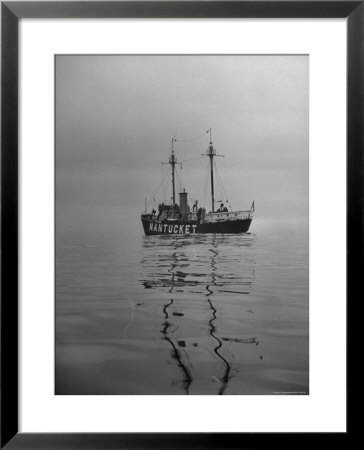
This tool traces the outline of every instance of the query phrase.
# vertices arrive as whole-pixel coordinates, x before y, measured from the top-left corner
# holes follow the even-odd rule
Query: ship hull
[[[187,222],[176,221],[170,222],[159,222],[156,220],[146,218],[142,216],[141,218],[144,231],[146,236],[153,235],[179,235],[202,234],[229,234],[246,233],[249,229],[252,219],[250,218],[209,223]]]

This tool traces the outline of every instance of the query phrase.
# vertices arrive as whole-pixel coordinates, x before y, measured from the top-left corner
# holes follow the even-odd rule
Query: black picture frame
[[[318,1],[314,0],[298,1],[239,1],[112,1],[79,2],[75,1],[26,1],[1,1],[1,63],[2,67],[1,90],[1,327],[1,448],[12,449],[50,448],[54,449],[153,448],[157,449],[168,448],[178,449],[187,448],[247,448],[270,447],[272,443],[291,448],[298,443],[305,445],[314,437],[316,444],[327,443],[327,435],[323,433],[197,433],[64,433],[57,434],[37,433],[18,433],[18,219],[18,112],[18,23],[21,18],[242,18],[347,18],[347,212],[347,310],[350,300],[356,298],[363,271],[363,198],[364,90],[364,1]],[[349,435],[349,425],[346,433],[335,433],[335,442],[346,446]]]

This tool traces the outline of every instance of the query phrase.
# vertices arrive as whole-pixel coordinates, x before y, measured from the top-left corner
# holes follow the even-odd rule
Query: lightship
[[[157,211],[153,208],[150,213],[147,210],[147,206],[141,216],[142,223],[145,235],[185,235],[202,233],[217,234],[245,233],[249,230],[253,217],[255,206],[253,201],[249,210],[230,210],[220,201],[217,210],[216,207],[214,177],[214,158],[217,156],[223,156],[217,154],[212,142],[212,134],[209,128],[210,140],[207,152],[202,155],[209,157],[211,200],[211,209],[208,213],[205,207],[198,207],[198,201],[196,200],[191,208],[188,203],[188,193],[183,189],[179,194],[179,203],[176,202],[176,167],[179,163],[174,150],[174,146],[175,138],[172,139],[172,147],[169,161],[162,164],[169,164],[171,167],[171,179],[172,189],[171,204],[160,203]]]

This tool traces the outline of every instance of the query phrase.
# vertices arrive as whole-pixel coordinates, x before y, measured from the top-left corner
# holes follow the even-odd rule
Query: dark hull
[[[149,219],[142,216],[141,218],[145,235],[178,235],[201,234],[231,234],[244,233],[248,231],[252,220],[251,218],[238,220],[224,221],[212,223],[182,222],[178,221],[159,223],[158,221]]]

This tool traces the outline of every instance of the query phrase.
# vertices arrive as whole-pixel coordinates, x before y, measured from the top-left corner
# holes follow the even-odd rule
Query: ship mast
[[[174,150],[173,145],[174,139],[172,139],[172,151],[169,160],[169,164],[171,164],[172,172],[172,200],[173,206],[175,203],[175,165],[177,161],[177,159],[174,153]]]
[[[162,164],[170,164],[171,166],[171,170],[172,190],[172,205],[174,206],[176,202],[175,189],[175,168],[176,164],[182,164],[177,162],[177,157],[175,156],[174,149],[174,144],[175,138],[172,138],[171,143],[171,148],[172,148],[170,157],[168,162],[162,162]]]
[[[214,177],[213,162],[213,158],[217,156],[223,156],[216,153],[216,151],[212,143],[212,132],[210,127],[209,131],[210,137],[210,142],[209,147],[207,153],[203,156],[207,155],[209,157],[210,161],[210,168],[211,188],[211,197],[212,207],[211,211],[214,212],[215,210],[214,188]]]
[[[212,208],[212,212],[214,212],[214,202],[215,204],[214,195],[214,182],[213,163],[213,158],[216,154],[216,152],[212,144],[212,135],[211,128],[209,129],[210,137],[210,142],[208,151],[208,155],[210,159],[210,166],[211,186],[211,194]]]

